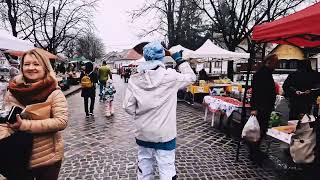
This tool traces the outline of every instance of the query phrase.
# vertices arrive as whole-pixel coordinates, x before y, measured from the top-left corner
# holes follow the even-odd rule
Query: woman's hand
[[[7,123],[8,127],[14,130],[19,130],[20,127],[22,123],[22,120],[19,114],[17,114],[16,117],[16,122],[13,124]]]
[[[258,111],[254,110],[252,112],[251,110],[251,115],[256,116],[257,116],[257,112]]]

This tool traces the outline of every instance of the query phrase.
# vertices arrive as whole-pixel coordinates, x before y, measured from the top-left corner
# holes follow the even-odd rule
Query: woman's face
[[[45,71],[43,66],[41,66],[41,65],[36,58],[28,54],[28,55],[25,56],[23,65],[22,66],[23,73],[24,77],[28,80],[32,82],[36,82],[40,80],[44,79],[45,75]]]

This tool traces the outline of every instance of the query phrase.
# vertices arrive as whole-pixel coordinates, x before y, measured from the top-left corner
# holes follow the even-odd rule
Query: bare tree
[[[88,59],[94,62],[98,59],[104,58],[105,56],[105,47],[101,39],[96,36],[93,32],[88,32],[88,33],[81,37],[77,39],[76,46],[77,53],[79,56],[83,56]]]
[[[92,29],[92,11],[93,11],[97,1],[95,0],[86,0],[88,1],[80,0],[42,0],[42,2],[38,2],[37,6],[29,6],[32,18],[34,26],[34,32],[32,37],[35,43],[41,47],[46,49],[51,52],[55,53],[59,51],[63,51],[67,46],[66,42],[70,41],[75,38],[79,35],[85,31],[82,30],[88,29]],[[37,24],[35,16],[42,17],[40,22],[41,26],[37,28],[36,24]]]
[[[254,26],[263,22],[266,22],[274,20],[282,16],[286,15],[290,12],[292,12],[303,3],[307,1],[303,0],[294,0],[296,1],[288,0],[227,0],[193,0],[202,11],[208,16],[212,23],[215,27],[216,33],[221,33],[224,43],[230,51],[234,51],[242,41],[247,40],[249,45],[251,44],[250,37]]]
[[[0,20],[2,25],[1,26],[8,30],[12,32],[12,35],[16,37],[22,32],[28,29],[32,29],[32,20],[31,22],[27,14],[28,9],[26,5],[27,1],[23,0],[3,0],[3,1],[0,5],[0,16],[1,16]],[[28,34],[24,34],[23,39],[25,39],[29,37],[32,33],[32,31],[31,30]]]
[[[133,22],[141,17],[149,15],[153,15],[155,17],[152,21],[152,25],[143,30],[143,36],[148,35],[156,32],[162,34],[168,38],[168,47],[178,44],[182,44],[186,42],[186,37],[189,37],[186,32],[191,32],[190,30],[196,29],[200,26],[202,22],[199,17],[199,11],[197,12],[198,9],[194,8],[192,1],[188,0],[156,0],[152,1],[145,1],[144,5],[139,10],[134,10],[131,14]],[[193,44],[186,44],[187,46],[191,46],[191,48],[195,48]],[[199,21],[192,21],[196,18]]]
[[[28,0],[6,0],[5,6],[2,6],[2,9],[7,9],[8,15],[3,17],[4,24],[10,24],[12,28],[11,28],[14,35],[23,34],[25,39],[26,37],[33,42],[39,47],[46,49],[51,52],[56,53],[64,51],[64,49],[68,47],[68,42],[75,38],[84,32],[84,29],[90,29],[94,28],[92,21],[92,15],[98,0],[40,0],[36,1]],[[18,26],[20,30],[16,30]]]
[[[69,58],[74,58],[77,54],[77,39],[73,39],[71,40],[66,42],[65,46],[67,47],[64,50],[64,55]]]

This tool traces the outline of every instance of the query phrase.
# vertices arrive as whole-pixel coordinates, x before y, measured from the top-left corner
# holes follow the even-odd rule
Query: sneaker
[[[84,117],[89,118],[89,115],[87,115]]]
[[[111,116],[110,112],[107,112],[106,115],[108,117],[110,117]]]
[[[94,114],[93,113],[89,113],[90,116],[94,116]]]

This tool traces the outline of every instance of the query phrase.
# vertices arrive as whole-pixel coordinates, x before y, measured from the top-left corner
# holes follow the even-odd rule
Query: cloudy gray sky
[[[95,24],[98,30],[97,35],[101,37],[105,45],[107,51],[115,50],[119,51],[126,48],[132,48],[133,45],[146,40],[152,40],[160,37],[147,37],[140,39],[137,36],[141,27],[146,25],[144,24],[146,17],[139,21],[141,22],[131,23],[131,18],[129,12],[142,6],[145,0],[102,0],[99,4],[95,18]]]

